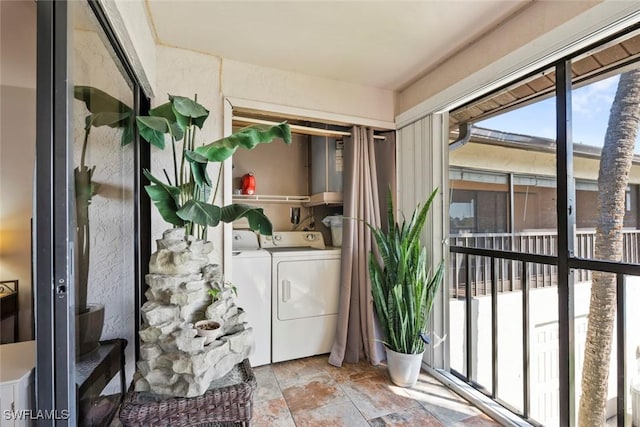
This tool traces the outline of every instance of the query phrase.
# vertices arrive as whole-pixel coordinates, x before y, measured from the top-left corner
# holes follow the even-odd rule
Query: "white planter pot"
[[[223,332],[222,326],[217,322],[210,320],[203,320],[195,323],[195,327],[198,335],[205,338],[204,344],[207,345],[215,341],[218,337],[222,336]]]
[[[385,347],[387,356],[387,363],[390,376],[393,383],[402,387],[412,387],[416,384],[420,371],[424,351],[418,354],[409,354],[399,353]]]

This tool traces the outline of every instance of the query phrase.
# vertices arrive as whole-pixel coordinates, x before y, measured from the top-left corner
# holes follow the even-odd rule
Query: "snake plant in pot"
[[[151,183],[145,189],[164,220],[176,227],[184,227],[187,234],[206,240],[207,228],[216,226],[221,222],[229,223],[240,218],[246,218],[251,229],[266,235],[272,235],[272,224],[260,208],[242,204],[233,204],[226,206],[218,206],[207,201],[211,198],[215,200],[222,173],[222,166],[218,170],[218,174],[214,185],[207,172],[207,165],[211,162],[222,162],[228,158],[239,148],[251,149],[262,143],[268,143],[279,137],[287,144],[291,144],[291,134],[289,126],[285,123],[272,126],[255,126],[244,128],[229,136],[207,144],[196,145],[196,134],[209,116],[209,111],[194,99],[180,96],[169,95],[169,101],[149,111],[150,115],[137,117],[137,124],[141,137],[153,145],[161,149],[165,149],[165,136],[169,136],[173,157],[173,180],[165,169],[165,183],[145,169],[144,174]],[[178,141],[182,141],[181,148],[177,148]]]
[[[371,280],[373,303],[385,336],[384,342],[387,352],[387,363],[392,381],[399,386],[408,387],[415,385],[418,377],[427,338],[428,319],[439,287],[442,281],[445,263],[441,261],[434,272],[430,271],[426,248],[420,241],[420,236],[426,222],[429,210],[437,193],[437,189],[432,192],[425,205],[416,207],[408,224],[404,218],[401,223],[396,222],[391,194],[389,191],[387,231],[367,224],[372,231],[378,252],[378,257],[371,251],[369,261],[369,272]]]

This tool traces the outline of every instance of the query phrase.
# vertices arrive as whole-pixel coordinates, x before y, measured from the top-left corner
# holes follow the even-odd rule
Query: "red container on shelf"
[[[241,180],[242,192],[243,195],[251,195],[255,194],[255,178],[254,174],[251,172],[242,176]]]

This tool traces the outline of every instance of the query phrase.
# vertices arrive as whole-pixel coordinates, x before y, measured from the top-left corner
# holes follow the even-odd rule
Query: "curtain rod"
[[[292,132],[308,135],[319,136],[336,136],[338,137],[351,136],[350,132],[334,130],[314,128],[305,126],[291,124],[289,126]],[[238,116],[233,116],[233,122],[236,122],[244,124],[256,124],[275,125],[279,123],[260,119],[249,118]],[[378,135],[374,135],[374,139],[385,140],[386,137]]]

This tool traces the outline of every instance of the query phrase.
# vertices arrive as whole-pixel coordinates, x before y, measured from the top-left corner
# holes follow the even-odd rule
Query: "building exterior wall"
[[[508,200],[502,205],[496,205],[496,194],[508,194],[507,178],[509,172],[517,176],[529,176],[543,178],[538,181],[552,180],[542,185],[514,185],[514,231],[521,231],[546,229],[556,230],[556,193],[553,187],[555,179],[555,153],[530,151],[508,147],[474,143],[469,143],[450,153],[450,167],[470,176],[474,174],[489,174],[487,180],[497,180],[502,176],[502,184],[487,182],[476,182],[473,178],[462,180],[452,177],[450,184],[451,203],[474,199],[477,204],[475,208],[476,219],[473,230],[451,219],[451,233],[466,231],[480,233],[498,233],[508,231],[502,218],[508,211]],[[577,180],[583,184],[576,189],[576,224],[578,228],[594,228],[597,220],[597,176],[599,165],[599,159],[574,156],[574,174]],[[640,164],[633,164],[631,168],[627,207],[623,225],[628,228],[635,228],[639,225],[638,188],[640,179]]]

